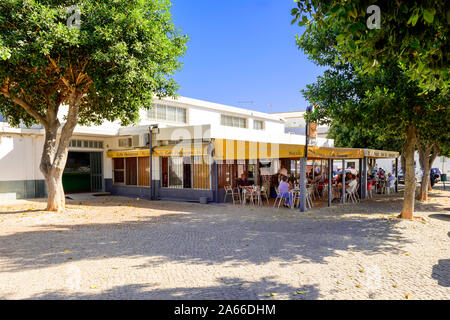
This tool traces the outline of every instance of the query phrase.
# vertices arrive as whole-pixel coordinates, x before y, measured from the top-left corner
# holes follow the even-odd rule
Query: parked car
[[[440,181],[441,173],[439,169],[437,168],[432,168],[430,172],[430,178],[431,186],[433,187],[435,183],[439,182]]]
[[[400,184],[404,184],[404,177],[402,169],[399,169],[398,172],[398,183]]]
[[[440,181],[441,171],[437,168],[432,168],[430,171],[430,176],[431,186],[434,186],[435,183]],[[422,178],[423,174],[421,169],[416,169],[415,171],[416,183],[421,183]],[[404,184],[404,175],[402,169],[399,169],[398,174],[398,180],[400,184]]]

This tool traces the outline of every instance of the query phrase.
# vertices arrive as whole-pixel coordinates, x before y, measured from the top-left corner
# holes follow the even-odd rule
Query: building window
[[[210,189],[210,166],[209,164],[204,162],[202,156],[197,156],[199,157],[193,157],[193,166],[192,164],[193,170],[192,179],[193,184],[193,188],[198,189]]]
[[[191,188],[198,189],[210,189],[210,165],[203,160],[203,157],[199,156],[200,157],[162,157],[162,168],[161,183],[162,187],[170,188],[187,189]]]
[[[169,183],[168,187],[173,188],[183,188],[183,158],[181,157],[170,157],[168,162],[169,178]]]
[[[247,128],[247,119],[245,118],[236,117],[225,115],[221,115],[221,125],[226,126],[236,127],[243,128]]]
[[[133,158],[135,157],[131,158],[126,158],[126,185],[136,186],[137,184],[137,158]]]
[[[149,110],[147,115],[149,120],[165,121],[172,122],[182,123],[186,123],[186,109],[181,107],[169,106],[162,105],[156,104]]]
[[[120,138],[118,142],[119,143],[119,147],[131,147],[132,145],[132,138]]]
[[[139,157],[138,160],[138,184],[139,186],[148,187],[150,186],[150,178],[149,173],[150,175],[149,161],[149,157]]]
[[[253,129],[258,130],[264,130],[264,121],[260,120],[254,120],[253,123]]]
[[[114,184],[123,184],[129,186],[135,186],[148,187],[150,186],[149,171],[149,157],[131,157],[129,158],[113,158],[113,178]]]
[[[84,148],[99,149],[103,149],[103,141],[83,140],[71,140],[69,144],[69,147],[76,148]]]
[[[120,183],[121,184],[125,182],[124,179],[125,175],[124,164],[124,158],[114,158],[113,161],[113,171],[114,183],[118,184]]]

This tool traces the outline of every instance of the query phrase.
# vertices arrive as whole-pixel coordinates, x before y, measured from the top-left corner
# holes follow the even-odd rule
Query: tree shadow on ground
[[[432,278],[437,280],[439,285],[442,286],[446,287],[450,287],[450,259],[441,259],[440,261],[439,259],[437,264],[433,266],[432,277]]]
[[[150,210],[137,219],[115,223],[59,224],[37,226],[31,231],[24,231],[0,236],[0,241],[4,250],[0,250],[0,258],[4,260],[2,271],[9,271],[42,268],[67,263],[70,256],[70,261],[95,260],[118,257],[148,257],[146,264],[137,267],[146,267],[163,263],[182,263],[212,265],[226,262],[239,268],[243,263],[264,264],[276,259],[285,264],[298,263],[325,263],[325,258],[340,255],[340,251],[359,251],[369,255],[389,252],[393,253],[402,252],[402,246],[408,242],[396,227],[400,220],[379,218],[357,215],[337,214],[332,207],[316,211],[312,210],[306,214],[294,210],[286,209],[277,211],[270,208],[247,208],[243,212],[239,206],[218,207],[195,204],[183,204],[183,211],[170,209],[171,203],[142,201],[144,206],[156,210],[171,210],[167,214],[156,216]],[[342,206],[345,212],[349,212],[348,207]],[[368,215],[374,215],[377,210]],[[64,252],[69,249],[70,254]]]
[[[10,211],[0,211],[0,217],[1,215],[10,214],[18,214],[27,213],[40,212],[43,210],[37,209],[31,209],[29,210]]]
[[[122,299],[139,300],[143,299],[160,300],[177,300],[181,299],[186,300],[254,300],[261,299],[270,300],[280,298],[298,300],[314,300],[319,298],[319,291],[316,285],[307,285],[297,288],[281,283],[274,281],[272,277],[263,278],[260,282],[251,282],[238,278],[230,278],[224,277],[217,279],[218,284],[204,287],[183,287],[164,289],[158,288],[158,284],[133,284],[114,287],[100,292],[87,293],[72,293],[63,291],[53,292],[46,292],[32,296],[28,299],[45,299],[49,300],[54,299],[82,299],[86,300],[91,299],[103,300],[110,299]]]
[[[431,214],[430,213],[429,218],[437,219],[445,221],[450,222],[450,214]]]

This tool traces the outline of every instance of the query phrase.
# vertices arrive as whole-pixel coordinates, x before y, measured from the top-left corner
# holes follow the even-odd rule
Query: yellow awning
[[[182,157],[199,156],[203,156],[208,154],[207,150],[208,144],[179,144],[181,145],[165,146],[161,146],[153,148],[153,156],[158,157]],[[139,157],[149,157],[150,154],[149,149],[142,149],[138,150],[116,151],[107,152],[107,158],[116,158]]]
[[[370,149],[365,149],[365,154],[367,157],[374,158],[398,158],[399,156],[399,152],[391,151],[378,150]]]
[[[214,158],[217,160],[231,160],[262,159],[295,158],[299,158],[304,156],[304,145],[300,145],[269,143],[222,139],[214,139]],[[368,149],[342,148],[308,146],[308,159],[359,159],[365,156],[375,158],[398,158],[399,152]],[[160,146],[154,148],[154,156],[158,157],[179,157],[202,156],[208,155],[208,148],[209,144],[179,144],[171,146]],[[107,158],[113,158],[142,157],[149,157],[149,149],[140,149],[138,150],[116,151],[107,152]]]
[[[142,149],[141,150],[137,150],[117,151],[113,151],[107,152],[107,157],[110,158],[119,158],[138,157],[149,157],[150,152],[149,151],[148,149]]]
[[[364,149],[342,148],[324,147],[312,146],[308,146],[308,158],[325,159],[358,159],[364,157]]]
[[[215,149],[214,158],[217,160],[258,159],[289,158],[304,157],[304,146],[298,145],[281,144],[245,141],[240,140],[214,139],[214,151]]]
[[[200,156],[204,156],[209,154],[207,149],[209,144],[178,144],[173,146],[162,146],[154,148],[154,156],[165,157],[181,157]]]
[[[301,145],[284,144],[270,143],[254,142],[238,140],[219,139],[215,139],[214,142],[215,153],[214,158],[218,160],[257,159],[297,158],[303,157],[305,146]],[[315,159],[356,159],[364,157],[364,149],[341,148],[310,146],[308,148],[308,158]]]

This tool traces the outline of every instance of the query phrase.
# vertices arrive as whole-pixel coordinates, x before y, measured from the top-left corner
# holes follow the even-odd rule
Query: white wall
[[[39,169],[41,157],[43,149],[44,139],[44,135],[32,135],[18,134],[0,133],[0,181],[42,180],[45,179]],[[104,142],[103,156],[104,168],[104,178],[112,178],[112,170],[111,159],[106,158],[106,145],[114,139],[104,139],[96,137],[90,137],[74,135],[72,139],[85,140],[95,140]],[[81,148],[69,148],[69,151],[89,152],[94,151],[102,151],[101,149]]]
[[[44,140],[42,136],[30,135],[8,134],[0,134],[0,181],[38,180],[43,179],[42,175],[39,168],[40,161]]]

